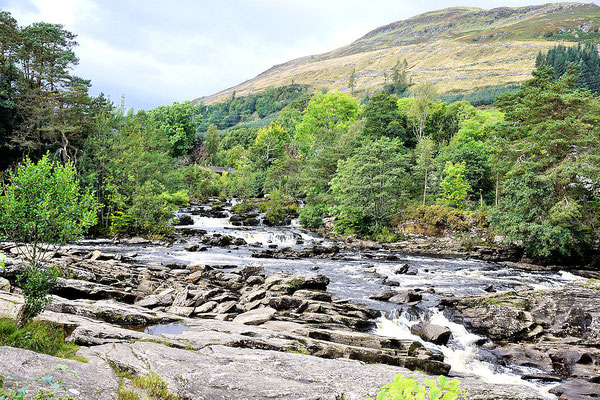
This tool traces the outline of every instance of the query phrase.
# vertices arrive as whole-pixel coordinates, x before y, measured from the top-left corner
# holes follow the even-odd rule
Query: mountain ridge
[[[313,92],[324,89],[350,92],[347,83],[352,70],[356,70],[356,92],[370,93],[381,89],[397,60],[406,59],[409,65],[409,74],[414,82],[431,81],[441,93],[475,90],[479,88],[521,82],[529,77],[539,51],[544,51],[559,43],[570,44],[582,41],[600,42],[600,7],[592,3],[565,2],[519,7],[501,7],[490,9],[471,7],[452,7],[428,12],[376,28],[349,44],[325,53],[301,57],[273,66],[247,81],[193,101],[209,104],[216,103],[234,95],[242,96],[262,91],[269,87],[288,85],[292,83],[307,84]]]

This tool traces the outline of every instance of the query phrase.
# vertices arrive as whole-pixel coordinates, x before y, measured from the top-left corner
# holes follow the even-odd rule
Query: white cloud
[[[251,78],[273,65],[307,55],[325,52],[350,43],[376,27],[426,11],[456,5],[454,1],[423,0],[419,2],[404,0],[313,0],[293,1],[271,0],[230,0],[221,2],[184,0],[172,1],[148,0],[0,0],[0,7],[11,11],[22,26],[38,21],[64,24],[66,28],[77,34],[80,46],[75,50],[81,61],[75,72],[85,78],[92,79],[93,93],[105,92],[115,101],[124,93],[128,103],[137,108],[148,108],[167,103],[208,95]],[[461,4],[488,8],[504,5],[522,5],[545,2],[547,0],[489,0],[485,1],[465,0]]]

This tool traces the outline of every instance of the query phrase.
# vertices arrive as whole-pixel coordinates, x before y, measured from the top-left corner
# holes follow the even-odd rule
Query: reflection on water
[[[188,326],[182,321],[178,321],[176,322],[153,325],[145,327],[144,332],[150,335],[156,336],[160,336],[163,334],[171,334],[176,335],[184,332],[188,330]]]

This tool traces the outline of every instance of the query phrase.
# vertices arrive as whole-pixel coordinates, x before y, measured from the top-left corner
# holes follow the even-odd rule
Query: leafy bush
[[[23,272],[18,275],[18,282],[25,300],[25,305],[20,311],[19,321],[26,321],[40,314],[51,301],[49,293],[56,285],[56,280],[60,272],[54,265],[47,268],[41,267],[36,268],[28,265]]]
[[[392,225],[406,225],[406,223],[411,223],[419,227],[427,234],[439,234],[446,230],[462,232],[468,231],[472,226],[470,214],[459,210],[441,205],[420,205],[416,207],[412,206],[407,208],[393,219]],[[477,217],[475,220],[478,225],[483,224],[484,214],[476,213]]]
[[[298,207],[294,199],[290,196],[286,195],[282,192],[278,190],[274,190],[269,194],[269,199],[266,204],[265,223],[272,225],[283,225],[289,223],[289,220],[298,216]]]
[[[23,323],[41,313],[49,301],[48,292],[54,284],[56,275],[52,268],[46,269],[45,265],[50,258],[51,250],[55,246],[80,239],[88,228],[96,223],[96,203],[93,194],[88,191],[81,194],[74,165],[70,163],[63,165],[53,162],[47,153],[39,162],[34,163],[28,158],[17,167],[16,171],[9,173],[9,185],[4,186],[4,195],[0,197],[0,230],[4,231],[6,237],[24,245],[17,248],[29,265],[19,279],[26,301],[19,314],[20,318],[19,323]]]
[[[218,196],[221,189],[221,186],[219,182],[219,176],[211,171],[198,165],[190,165],[183,170],[183,180],[189,191],[190,196],[195,199],[205,199],[214,196]]]
[[[326,214],[327,210],[326,206],[322,204],[318,204],[314,205],[307,205],[300,209],[299,216],[299,221],[302,226],[309,228],[318,228],[323,226],[323,218]]]
[[[456,379],[450,380],[444,376],[440,376],[435,380],[429,379],[423,380],[423,386],[411,377],[405,378],[401,375],[395,375],[393,383],[385,385],[378,393],[376,400],[424,400],[426,395],[431,400],[453,400],[461,398],[466,398],[466,392],[460,388],[460,381]],[[366,400],[374,400],[370,398]]]

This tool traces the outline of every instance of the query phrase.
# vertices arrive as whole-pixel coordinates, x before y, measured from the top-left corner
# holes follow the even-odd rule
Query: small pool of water
[[[189,329],[187,325],[183,322],[180,321],[176,322],[153,325],[145,327],[144,332],[145,333],[155,336],[160,336],[163,334],[172,334],[176,335],[184,332]]]
[[[163,334],[172,334],[176,335],[185,332],[190,328],[184,322],[180,321],[175,322],[167,323],[151,325],[141,325],[133,326],[127,325],[121,326],[124,328],[141,332],[154,336],[160,336]]]

